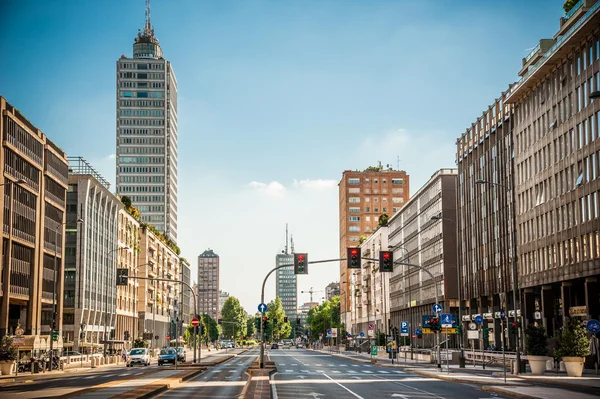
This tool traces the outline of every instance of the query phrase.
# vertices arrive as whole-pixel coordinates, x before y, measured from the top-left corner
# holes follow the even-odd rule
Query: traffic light
[[[277,320],[275,317],[273,320],[273,324],[276,325],[277,324]]]
[[[255,327],[258,330],[260,327],[260,318],[255,318],[255,323],[254,321]]]
[[[300,325],[301,321],[301,319],[302,318],[298,317],[296,319],[297,324]]]
[[[518,332],[518,327],[516,322],[512,322],[510,328],[510,333],[515,334],[515,336]]]
[[[222,319],[218,319],[218,325],[222,325]]]
[[[265,330],[268,326],[268,319],[265,315],[265,317],[263,317],[263,327]]]
[[[393,272],[393,252],[391,251],[380,251],[380,268],[379,268],[381,272]]]
[[[288,323],[288,318],[286,315],[284,318],[284,323]]]
[[[127,285],[128,283],[128,271],[130,271],[126,268],[118,268],[117,271],[117,278],[116,285],[119,286]]]
[[[294,273],[297,274],[308,274],[308,269],[307,264],[308,266],[307,254],[305,253],[295,253],[294,256]]]
[[[360,269],[361,267],[361,249],[359,248],[347,248],[347,260],[348,268],[353,269]]]
[[[128,341],[130,336],[129,331],[125,331],[124,334],[124,340],[127,341]]]
[[[488,340],[489,336],[489,328],[485,327],[483,329],[483,338],[484,340]]]
[[[438,332],[441,331],[441,326],[438,319],[436,318],[431,318],[429,322],[430,326],[430,330],[434,332]]]
[[[462,325],[458,325],[456,328],[457,332],[458,335],[462,335]]]

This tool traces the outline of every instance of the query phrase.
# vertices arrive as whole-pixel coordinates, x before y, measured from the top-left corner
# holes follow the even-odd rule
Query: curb
[[[189,372],[185,375],[178,378],[168,377],[151,384],[137,388],[128,392],[115,396],[112,398],[135,399],[143,399],[152,397],[169,389],[174,386],[190,379],[204,372],[206,368],[198,368],[200,369]],[[161,382],[167,380],[169,382]]]
[[[515,378],[518,378],[524,382],[529,382],[530,384],[547,385],[552,385],[558,387],[575,388],[590,389],[595,389],[600,390],[600,387],[596,386],[587,385],[579,384],[572,382],[568,380],[562,380],[559,378],[561,377],[547,380],[534,377],[536,376],[528,377],[524,377],[520,375],[515,376]]]
[[[534,396],[520,393],[511,391],[497,386],[482,386],[482,390],[488,392],[499,394],[506,396],[507,396],[518,399],[538,399],[541,397],[537,396]]]

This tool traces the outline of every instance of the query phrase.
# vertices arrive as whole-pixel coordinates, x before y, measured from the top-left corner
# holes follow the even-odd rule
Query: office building
[[[148,2],[146,12],[146,22],[143,30],[139,31],[133,45],[133,58],[123,55],[117,62],[117,118],[116,179],[117,193],[121,196],[129,196],[142,215],[142,222],[152,225],[159,231],[165,233],[173,242],[177,242],[177,162],[178,158],[177,81],[171,63],[163,58],[161,48],[152,28]]]
[[[410,328],[422,327],[423,339],[419,344],[423,347],[433,347],[435,334],[430,333],[427,320],[433,316],[432,307],[436,302],[442,305],[444,313],[456,314],[458,283],[456,278],[457,274],[456,215],[456,189],[457,169],[441,169],[434,173],[431,177],[389,221],[389,247],[393,252],[393,260],[419,265],[422,269],[404,265],[395,265],[394,270],[389,276],[389,295],[392,325],[398,328],[401,321],[409,321]],[[455,346],[457,342],[455,336],[450,336],[450,345]],[[432,217],[444,219],[438,221]]]
[[[0,215],[3,231],[0,295],[0,336],[13,333],[18,324],[26,335],[48,334],[54,321],[57,330],[61,331],[63,322],[63,261],[65,232],[76,227],[76,221],[65,216],[65,197],[68,185],[68,166],[65,153],[34,126],[12,105],[0,96],[0,117],[2,179],[0,183],[2,192],[1,201],[3,211]]]
[[[327,301],[329,301],[335,296],[339,296],[340,294],[340,283],[338,282],[333,282],[326,286],[325,291],[325,297]]]
[[[368,236],[377,228],[380,215],[385,214],[391,217],[395,213],[409,200],[409,177],[405,171],[397,171],[390,168],[384,169],[380,164],[376,167],[370,167],[363,171],[355,171],[345,170],[339,185],[340,258],[346,258],[347,247],[357,247],[361,236]],[[340,298],[341,318],[346,325],[350,325],[349,313],[350,309],[350,281],[345,262],[343,260],[340,264]]]
[[[193,307],[194,306],[189,304],[193,302],[192,296],[196,294],[192,292],[188,286],[188,284],[191,288],[191,269],[189,261],[184,258],[180,258],[180,266],[181,278],[184,283],[181,287],[180,309],[180,313],[183,319],[184,329],[190,322],[192,317],[195,317],[195,311]]]
[[[577,3],[560,21],[559,29],[551,39],[542,40],[523,61],[520,80],[513,85],[504,101],[514,107],[514,180],[518,246],[518,282],[523,300],[521,307],[524,323],[542,322],[552,336],[564,325],[566,316],[586,320],[600,318],[600,169],[599,125],[600,115],[600,32],[600,0],[584,0]]]
[[[469,322],[473,321],[475,315],[480,315],[484,318],[483,327],[489,328],[489,341],[477,340],[472,341],[476,348],[486,348],[492,345],[501,346],[500,310],[505,309],[514,322],[514,309],[512,297],[513,284],[512,277],[512,249],[514,226],[511,210],[513,203],[511,170],[512,170],[511,158],[513,113],[512,106],[506,103],[505,98],[507,93],[503,93],[466,130],[457,141],[458,189],[458,216],[460,281],[463,316],[462,324],[465,332]],[[498,185],[476,184],[479,179],[488,180]],[[515,342],[506,340],[512,347]]]
[[[296,318],[297,310],[297,277],[294,273],[294,269],[293,265],[294,261],[294,254],[281,253],[276,255],[276,266],[291,264],[292,266],[280,268],[276,272],[276,294],[281,300],[283,309],[287,317],[291,320]]]
[[[221,317],[221,313],[226,300],[230,296],[228,292],[225,292],[220,290],[219,293],[219,317]]]
[[[216,320],[220,311],[219,292],[219,278],[220,258],[210,247],[198,256],[198,288],[199,310],[200,315],[207,314]]]
[[[138,280],[137,300],[138,322],[138,334],[150,342],[152,348],[157,348],[168,346],[170,341],[174,340],[176,336],[183,336],[181,332],[175,334],[175,327],[179,311],[179,305],[181,284],[176,282],[180,277],[180,266],[179,249],[159,231],[150,225],[142,223],[140,227],[140,249],[137,272],[138,276],[149,278],[162,278],[170,281],[162,281],[142,279]],[[181,330],[181,324],[177,327]]]
[[[88,353],[94,348],[101,350],[105,342],[112,340],[116,318],[116,277],[118,242],[118,216],[124,205],[110,192],[110,183],[99,174],[90,164],[80,157],[68,157],[69,167],[67,202],[67,219],[75,222],[72,228],[68,229],[65,244],[67,256],[64,277],[66,302],[64,308],[64,318],[63,322],[65,346],[73,346],[74,350]]]

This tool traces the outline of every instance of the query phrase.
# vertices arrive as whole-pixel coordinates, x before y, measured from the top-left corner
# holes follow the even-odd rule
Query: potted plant
[[[13,339],[11,335],[7,335],[2,338],[0,345],[0,371],[2,375],[11,375],[13,366],[17,358],[17,347],[13,343]]]
[[[568,376],[581,377],[583,369],[584,358],[590,354],[590,342],[586,330],[580,322],[575,319],[569,318],[561,333],[557,336],[557,347],[554,351],[554,355],[563,360]]]
[[[546,330],[542,325],[538,326],[534,324],[529,324],[525,332],[527,355],[532,374],[537,375],[543,375],[546,369],[546,365],[547,361],[552,359],[546,355],[548,355],[548,338]]]

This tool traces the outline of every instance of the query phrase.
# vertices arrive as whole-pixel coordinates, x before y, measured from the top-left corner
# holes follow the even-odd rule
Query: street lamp
[[[108,304],[108,264],[106,264],[105,271],[105,302],[104,325],[104,347],[103,349],[104,353],[103,355],[106,360],[107,353],[106,355],[107,337],[107,328],[108,320],[107,322]],[[117,251],[130,249],[127,245],[122,247],[118,247],[112,250],[107,253],[107,263],[108,261],[108,257],[113,253]],[[115,299],[116,301],[116,296]]]
[[[431,220],[445,220],[454,223],[456,228],[456,261],[457,275],[458,297],[458,325],[462,326],[463,323],[462,318],[462,312],[461,273],[461,269],[459,263],[459,239],[458,224],[456,220],[445,218],[437,215],[431,216]],[[463,336],[458,339],[460,352],[459,359],[459,367],[464,369],[465,365],[464,347]],[[462,327],[461,330],[462,333]]]
[[[516,233],[517,229],[516,222],[516,218],[514,202],[515,200],[514,195],[514,191],[513,189],[512,201],[509,202],[509,212],[513,220],[512,243],[512,264],[513,296],[513,304],[515,315],[515,320],[519,319],[517,312],[522,313],[520,310],[520,300],[517,306],[518,279],[517,266],[517,248]],[[520,346],[520,338],[518,333],[515,342],[517,367],[516,368],[516,374],[519,374],[521,365]],[[474,184],[487,184],[502,187],[508,194],[510,188],[504,185],[482,179],[477,179]],[[600,96],[600,93],[594,97],[595,98]],[[503,336],[504,338],[504,331],[502,331]]]
[[[57,225],[54,231],[54,250],[53,273],[53,280],[52,303],[52,320],[50,338],[50,352],[53,357],[53,334],[56,329],[56,285],[57,280],[56,273],[57,269],[56,265],[57,259],[57,247],[58,243],[57,241],[58,231],[69,222],[65,221]],[[76,224],[83,223],[83,219],[77,218]],[[49,361],[49,368],[52,372],[52,361]]]

